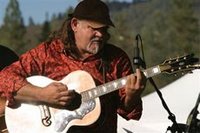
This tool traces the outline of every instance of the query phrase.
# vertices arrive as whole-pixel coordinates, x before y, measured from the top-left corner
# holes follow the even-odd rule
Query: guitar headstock
[[[179,56],[181,57],[172,58],[165,60],[160,66],[159,64],[161,72],[167,73],[170,74],[175,74],[179,72],[183,73],[182,74],[190,72],[195,69],[199,69],[200,68],[200,64],[194,64],[196,63],[200,60],[199,59],[194,57],[194,54],[187,54],[189,55]]]

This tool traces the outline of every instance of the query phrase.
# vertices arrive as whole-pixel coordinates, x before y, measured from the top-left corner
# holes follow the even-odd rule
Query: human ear
[[[78,19],[74,18],[72,18],[71,23],[71,27],[74,32],[78,31],[77,30],[78,23]]]

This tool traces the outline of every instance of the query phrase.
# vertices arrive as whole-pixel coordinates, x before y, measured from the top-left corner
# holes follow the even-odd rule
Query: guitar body
[[[7,129],[6,130],[5,116],[4,111],[5,113],[5,107],[6,99],[4,98],[0,98],[0,133],[5,133]]]
[[[81,106],[78,109],[71,111],[65,109],[61,109],[49,107],[45,105],[38,105],[28,104],[22,103],[20,107],[16,108],[12,108],[6,107],[5,113],[6,117],[6,122],[9,133],[23,133],[21,132],[28,133],[62,133],[66,133],[71,126],[75,126],[76,125],[81,126],[85,126],[90,125],[95,122],[98,118],[100,114],[100,103],[99,98],[96,98],[93,100],[82,102]],[[28,81],[33,84],[42,87],[46,86],[52,82],[61,82],[67,85],[69,89],[73,89],[77,91],[76,92],[80,93],[84,91],[95,87],[95,84],[90,74],[84,71],[79,70],[73,72],[68,75],[63,79],[60,81],[55,81],[45,77],[41,76],[35,76],[27,78]],[[43,122],[42,118],[45,118],[47,122]],[[47,119],[43,116],[48,116],[48,118]]]

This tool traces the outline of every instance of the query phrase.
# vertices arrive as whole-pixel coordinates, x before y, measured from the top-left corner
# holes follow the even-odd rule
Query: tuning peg
[[[178,55],[176,61],[177,62],[178,62],[180,57]]]
[[[200,68],[200,64],[194,64],[193,67],[197,69],[199,69]]]
[[[192,74],[193,72],[190,70],[188,73]]]
[[[183,59],[186,60],[187,58],[185,55]]]

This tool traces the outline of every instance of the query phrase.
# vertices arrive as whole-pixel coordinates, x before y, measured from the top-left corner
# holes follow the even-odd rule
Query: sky
[[[32,17],[32,18],[36,24],[40,24],[43,23],[46,18],[46,14],[48,11],[48,16],[50,19],[53,14],[57,14],[60,12],[65,12],[67,8],[71,6],[74,7],[78,4],[78,0],[18,0],[21,13],[24,20],[25,25],[27,25],[29,22],[29,18]],[[0,26],[2,25],[5,12],[7,6],[9,2],[9,0],[0,0]],[[133,0],[118,0],[121,1],[127,1],[129,2]]]
[[[77,5],[78,4],[78,0],[18,0],[19,4],[19,7],[22,14],[23,19],[25,24],[28,24],[29,18],[32,17],[35,23],[42,23],[46,18],[46,14],[48,11],[49,19],[54,13],[56,14],[60,12],[64,13],[69,6],[73,6],[73,7]],[[0,25],[2,25],[5,12],[7,6],[9,2],[9,0],[0,0]]]

